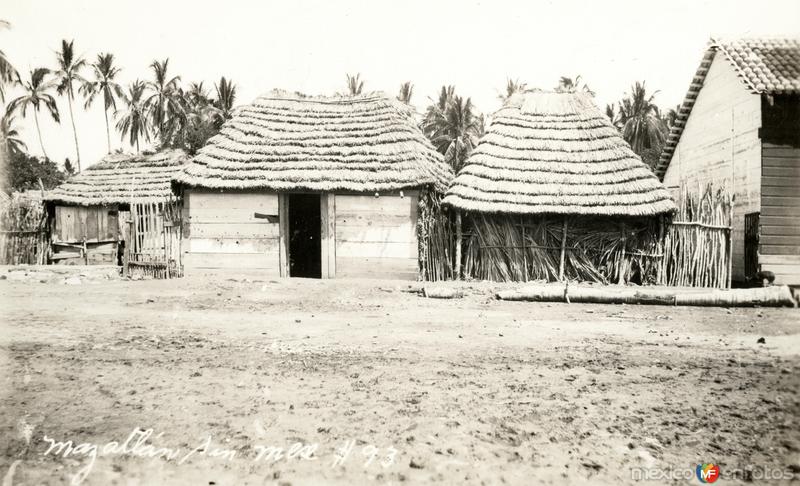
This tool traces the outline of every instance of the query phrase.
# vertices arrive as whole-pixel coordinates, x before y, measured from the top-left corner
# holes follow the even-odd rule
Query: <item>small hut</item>
[[[171,243],[164,238],[164,219],[170,220],[169,212],[179,214],[177,201],[171,190],[171,179],[188,161],[188,157],[182,150],[166,150],[152,154],[111,154],[46,194],[44,198],[47,207],[52,249],[50,259],[53,263],[122,265],[124,247],[137,248],[137,253],[163,253]],[[137,228],[138,241],[129,241],[129,226]],[[179,234],[176,243],[179,252]]]
[[[671,197],[589,96],[585,94],[535,91],[514,95],[492,118],[491,126],[454,180],[442,203],[466,214],[464,240],[464,275],[473,278],[504,281],[550,280],[571,279],[602,282],[655,281],[660,219],[676,210]]]
[[[184,260],[186,271],[253,270],[264,276],[294,276],[314,278],[353,277],[418,278],[426,251],[426,224],[453,174],[416,125],[411,107],[381,93],[353,96],[314,97],[274,90],[241,109],[174,180],[184,199]]]

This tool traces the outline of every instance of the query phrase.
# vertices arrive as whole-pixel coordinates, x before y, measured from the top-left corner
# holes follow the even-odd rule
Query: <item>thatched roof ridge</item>
[[[651,216],[674,211],[675,206],[668,192],[623,139],[615,128],[587,94],[534,91],[513,96],[492,118],[491,125],[451,185],[444,200],[445,204],[467,211],[491,213],[627,216]]]
[[[181,150],[165,150],[152,154],[110,154],[97,163],[89,167],[46,194],[44,200],[79,205],[98,205],[127,204],[133,202],[149,202],[160,201],[172,195],[171,180],[189,161],[188,155]]]
[[[240,108],[237,112],[195,157],[192,163],[175,178],[176,183],[199,187],[226,189],[308,190],[321,191],[342,190],[364,192],[390,191],[432,185],[443,193],[452,177],[452,171],[416,125],[412,108],[380,92],[354,96],[312,96],[276,90],[258,98],[250,105]]]

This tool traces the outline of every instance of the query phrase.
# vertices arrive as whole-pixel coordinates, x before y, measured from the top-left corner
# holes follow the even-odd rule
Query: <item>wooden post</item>
[[[659,226],[659,238],[657,248],[660,255],[657,265],[657,284],[662,285],[665,283],[662,281],[663,275],[663,267],[666,260],[666,257],[664,245],[664,217],[660,216],[658,220]]]
[[[520,216],[520,222],[522,242],[521,248],[523,257],[523,279],[526,283],[528,280],[528,275],[529,275],[527,267],[527,257],[526,236],[524,220],[524,216]]]
[[[566,245],[568,222],[565,216],[563,220],[562,231],[562,235],[560,256],[559,273],[559,280],[564,280],[565,266],[565,259]]]
[[[456,232],[456,246],[455,251],[454,274],[454,278],[457,280],[461,280],[461,271],[462,249],[462,227],[461,212],[458,210],[456,210],[455,218]]]
[[[735,113],[734,108],[731,108],[731,136],[730,140],[731,146],[731,193],[730,216],[729,220],[731,229],[728,233],[728,250],[728,267],[727,284],[726,288],[731,288],[732,284],[733,245],[733,211],[735,203]]]
[[[335,194],[331,193],[321,193],[320,198],[321,224],[321,278],[335,278]]]
[[[626,282],[625,275],[627,271],[628,266],[626,261],[627,237],[626,230],[626,226],[625,222],[621,222],[621,230],[622,246],[620,266],[620,273],[618,277],[618,284],[625,284]]]
[[[128,233],[128,239],[125,243],[124,253],[123,258],[123,277],[127,278],[129,275],[129,262],[130,258],[131,246],[133,242],[133,226],[134,222],[131,218],[130,220],[126,221]]]
[[[287,194],[278,194],[279,212],[279,269],[281,277],[290,277],[289,252],[289,211],[288,204],[289,198]]]

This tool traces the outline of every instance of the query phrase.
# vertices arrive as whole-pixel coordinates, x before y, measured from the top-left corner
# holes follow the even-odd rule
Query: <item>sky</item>
[[[345,90],[345,73],[361,73],[367,91],[380,90],[395,95],[403,81],[414,83],[413,104],[422,112],[443,84],[454,84],[458,95],[469,97],[480,111],[489,114],[501,106],[498,97],[509,78],[523,80],[530,87],[553,89],[561,75],[580,75],[596,93],[596,102],[602,107],[621,98],[635,81],[646,81],[648,89],[657,91],[655,102],[665,109],[681,103],[710,36],[800,35],[800,0],[677,0],[650,2],[643,0],[569,1],[372,0],[216,1],[0,0],[0,18],[11,22],[11,29],[0,31],[0,48],[24,77],[33,67],[55,67],[55,53],[63,39],[74,39],[77,52],[91,62],[99,52],[112,52],[122,70],[118,79],[124,85],[135,79],[149,79],[152,60],[170,58],[169,70],[186,84],[202,80],[210,89],[222,74],[237,84],[237,104],[246,104],[274,87],[311,94],[330,94]],[[87,110],[77,105],[75,115],[83,168],[100,160],[107,153],[102,101]],[[41,116],[44,144],[50,158],[62,164],[65,157],[75,160],[75,148],[65,99],[60,99],[61,125]],[[30,153],[41,155],[32,115],[18,121]],[[112,132],[112,149],[133,150]],[[12,89],[5,102],[22,93]]]

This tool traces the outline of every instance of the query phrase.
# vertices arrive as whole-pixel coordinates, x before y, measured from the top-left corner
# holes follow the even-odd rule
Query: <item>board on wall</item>
[[[187,271],[195,269],[257,270],[266,276],[279,276],[279,250],[278,195],[273,193],[255,192],[198,190],[191,189],[184,192],[183,221],[183,237],[184,266]]]
[[[121,237],[118,210],[116,206],[71,206],[55,205],[51,246],[52,250],[51,261],[56,264],[81,264],[116,265],[118,258],[118,242]]]
[[[759,253],[759,263],[763,271],[770,271],[775,273],[775,284],[800,285],[800,148],[783,145],[776,145],[764,142],[762,152],[762,178]]]
[[[417,193],[377,196],[335,194],[335,261],[336,277],[417,279],[418,273],[418,246],[416,228],[418,214]]]

